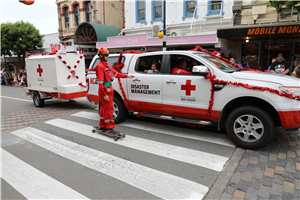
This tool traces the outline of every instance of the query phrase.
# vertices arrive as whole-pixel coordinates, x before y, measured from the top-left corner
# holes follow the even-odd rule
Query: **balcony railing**
[[[217,23],[219,27],[223,25],[224,9],[224,7],[225,3],[223,2],[216,2],[218,3],[204,4],[203,4],[195,6],[190,28],[191,32],[191,34],[194,34],[195,33],[196,25],[199,24],[200,24],[200,26],[196,28],[198,29],[199,27],[199,33],[201,33],[203,27],[206,26],[208,20],[213,21],[213,22],[215,25],[215,27]],[[233,20],[232,18],[229,25],[232,25]],[[213,19],[215,20],[210,20]]]

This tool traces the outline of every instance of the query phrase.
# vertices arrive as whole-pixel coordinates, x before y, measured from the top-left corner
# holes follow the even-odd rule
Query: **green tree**
[[[14,24],[10,23],[7,23],[5,24],[0,24],[0,55],[11,55],[10,49],[9,46],[10,48],[10,43],[8,39],[9,35],[10,34],[8,34],[11,29],[12,29],[12,25]]]
[[[38,32],[40,31],[33,26],[33,25],[28,22],[20,21],[16,21],[18,22],[12,23],[8,22],[8,23],[1,24],[1,55],[10,55],[8,56],[16,55],[18,56],[19,64],[19,66],[23,68],[25,65],[25,56],[26,52],[32,52],[38,48],[43,46],[42,40],[43,36]]]
[[[297,4],[300,4],[300,1],[288,0],[290,1],[269,1],[269,4],[270,6],[275,8],[277,12],[280,16],[282,18],[286,18],[286,14],[283,13],[283,9],[284,5],[287,9],[296,9],[299,14],[300,12],[300,5]]]

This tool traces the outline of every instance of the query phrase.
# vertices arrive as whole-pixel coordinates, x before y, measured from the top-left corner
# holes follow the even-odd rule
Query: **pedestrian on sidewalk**
[[[97,80],[99,85],[98,87],[99,103],[101,103],[99,113],[100,117],[99,124],[99,127],[96,129],[101,132],[106,132],[106,131],[111,134],[116,134],[116,133],[115,129],[114,131],[115,123],[113,119],[113,111],[114,113],[113,105],[114,91],[112,85],[112,81],[116,78],[134,78],[134,76],[132,75],[128,75],[120,73],[119,73],[112,68],[107,62],[109,59],[109,52],[107,48],[105,47],[100,47],[97,52],[99,57],[100,57],[100,61],[95,68]]]
[[[17,86],[17,81],[18,83],[17,79],[17,76],[15,72],[13,71],[12,70],[13,81],[13,85],[16,86]]]
[[[294,77],[300,78],[300,58],[297,62],[296,66],[292,74],[293,78]]]
[[[273,58],[272,61],[271,65],[268,67],[268,70],[271,74],[271,69],[272,63],[276,62],[277,60],[277,58]]]
[[[21,85],[21,82],[23,73],[23,69],[19,69],[18,78],[18,85]]]
[[[11,71],[8,69],[6,71],[5,69],[4,78],[6,86],[12,86],[13,78]]]
[[[271,72],[277,74],[287,75],[289,72],[289,63],[284,59],[283,54],[278,54],[277,57],[277,61],[271,64]]]
[[[23,86],[27,87],[27,76],[25,72],[23,72],[22,79],[22,86]]]
[[[250,69],[259,70],[261,71],[261,67],[257,61],[256,58],[253,57],[249,59],[248,64],[248,65]]]

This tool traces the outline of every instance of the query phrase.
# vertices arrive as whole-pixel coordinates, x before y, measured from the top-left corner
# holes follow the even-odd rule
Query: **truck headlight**
[[[298,86],[281,86],[279,87],[280,91],[281,91],[288,94],[295,94],[293,95],[298,94],[300,93],[300,87]]]

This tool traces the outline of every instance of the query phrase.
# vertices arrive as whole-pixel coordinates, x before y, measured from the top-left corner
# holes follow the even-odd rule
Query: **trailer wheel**
[[[128,115],[128,111],[124,104],[123,100],[119,97],[115,95],[113,101],[113,109],[114,113],[113,114],[113,118],[115,122],[116,123],[120,123],[126,120],[126,119]]]
[[[41,99],[40,94],[39,93],[35,91],[33,94],[33,102],[36,107],[43,107],[44,105],[44,99]]]
[[[256,149],[260,148],[264,146],[272,140],[275,132],[275,127],[271,117],[265,112],[260,108],[253,106],[243,106],[237,108],[230,113],[227,120],[226,126],[227,134],[236,145],[243,148],[250,149]]]

